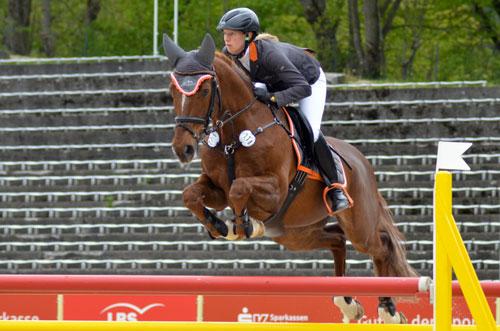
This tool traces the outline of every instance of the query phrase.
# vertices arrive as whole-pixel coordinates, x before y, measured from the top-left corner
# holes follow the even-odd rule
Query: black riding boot
[[[316,157],[316,162],[324,179],[327,186],[331,188],[333,184],[344,182],[344,175],[342,171],[341,161],[337,155],[334,156],[322,134],[321,133],[318,139],[314,144],[314,153]],[[332,202],[332,212],[337,213],[350,207],[349,200],[341,189],[337,188],[332,188],[326,193]]]

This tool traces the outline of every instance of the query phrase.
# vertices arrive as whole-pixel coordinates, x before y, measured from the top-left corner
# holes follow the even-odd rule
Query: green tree
[[[6,22],[4,28],[4,40],[5,44],[9,50],[15,53],[26,55],[30,53],[31,49],[30,30],[29,32],[31,15],[31,0],[9,0],[7,4],[8,8]]]
[[[207,0],[201,1],[179,0],[179,44],[187,50],[197,48],[206,32],[213,34],[219,48],[223,46],[222,36],[214,29],[225,11],[237,7],[245,6],[257,11],[263,31],[277,35],[280,40],[315,49],[325,70],[350,73],[362,77],[396,80],[444,80],[483,79],[499,82],[500,63],[499,50],[500,20],[500,0],[275,0]],[[36,0],[0,0],[0,30],[2,34],[0,48],[14,54],[66,57],[83,56],[138,55],[153,54],[153,1],[124,0]],[[159,45],[163,31],[172,35],[174,0],[161,0],[159,8]]]

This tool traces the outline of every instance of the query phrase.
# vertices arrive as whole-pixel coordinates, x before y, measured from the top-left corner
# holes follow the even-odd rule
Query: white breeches
[[[325,75],[322,69],[320,67],[320,75],[317,81],[312,85],[311,84],[312,93],[309,97],[299,100],[299,106],[301,111],[304,115],[308,121],[312,129],[314,136],[314,141],[316,142],[319,136],[322,117],[324,112],[326,97],[327,88],[326,85],[327,84]]]

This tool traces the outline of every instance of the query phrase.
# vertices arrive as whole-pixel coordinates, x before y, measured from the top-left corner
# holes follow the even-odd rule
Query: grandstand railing
[[[104,114],[112,112],[140,112],[165,111],[169,111],[173,110],[173,106],[166,105],[168,106],[153,106],[131,107],[105,107],[83,108],[47,108],[25,109],[0,109],[0,114],[5,115],[15,115],[38,114],[70,113],[104,113]]]
[[[134,71],[130,72],[110,72],[88,73],[59,74],[49,74],[27,75],[6,75],[0,76],[0,80],[24,80],[59,79],[76,78],[80,79],[85,78],[110,78],[133,77],[141,77],[158,76],[169,77],[171,71]]]
[[[117,199],[113,202],[118,202],[136,197],[142,200],[150,199],[154,197],[162,198],[166,200],[173,199],[180,199],[182,195],[183,191],[174,189],[146,190],[141,189],[133,190],[122,190],[111,191],[109,190],[89,191],[80,191],[76,190],[70,191],[20,191],[10,192],[6,191],[0,194],[0,202],[6,202],[19,201],[19,197],[25,202],[36,202],[38,198],[44,198],[43,201],[52,202],[65,201],[78,202],[83,201],[83,198],[88,197],[93,198],[93,202],[101,201],[105,201],[110,198]],[[388,199],[403,193],[406,195],[410,195],[414,198],[420,198],[426,195],[430,195],[434,190],[430,187],[411,187],[401,188],[392,187],[388,188],[379,188],[379,192],[383,193]],[[465,187],[452,189],[454,193],[464,193],[465,197],[475,196],[479,193],[486,193],[493,197],[498,197],[500,192],[500,187],[492,186],[490,187]]]
[[[6,171],[8,167],[19,167],[22,169],[27,169],[31,167],[42,167],[43,170],[47,170],[52,166],[65,166],[65,170],[71,170],[74,166],[85,165],[91,170],[100,165],[108,165],[112,169],[122,165],[133,165],[134,169],[139,168],[145,165],[154,165],[158,168],[171,165],[179,165],[178,159],[169,159],[103,159],[95,160],[91,159],[87,160],[61,160],[23,161],[0,161],[0,171]],[[381,160],[396,160],[398,165],[403,164],[408,160],[420,160],[422,165],[433,164],[436,158],[436,154],[420,154],[418,155],[366,155],[366,158],[374,164],[381,164]],[[500,162],[500,154],[496,153],[489,154],[481,153],[476,154],[470,154],[462,156],[466,159],[472,159],[472,163],[489,161],[496,161]],[[192,161],[193,166],[201,163],[201,159],[196,159]]]
[[[500,102],[500,98],[462,98],[460,99],[427,99],[405,100],[396,100],[374,101],[356,101],[334,102],[326,102],[325,106],[340,106],[344,107],[363,106],[381,106],[404,105],[415,105],[438,104],[459,104],[482,103],[496,103]]]
[[[478,85],[483,87],[487,85],[487,80],[476,80],[474,81],[441,81],[419,82],[403,82],[381,83],[359,83],[337,84],[327,84],[327,87],[332,88],[355,88],[353,89],[362,88],[376,88],[387,87],[391,88],[396,87],[426,87],[430,86],[434,87],[455,86],[463,86]]]
[[[94,247],[99,246],[106,250],[111,247],[120,247],[123,250],[130,251],[145,246],[149,246],[156,250],[161,250],[161,248],[176,248],[180,250],[184,250],[190,247],[196,247],[197,250],[207,250],[209,247],[222,246],[232,249],[236,247],[252,247],[257,249],[261,246],[270,246],[284,250],[283,246],[281,246],[273,241],[269,240],[235,241],[224,241],[212,240],[208,241],[202,240],[192,241],[188,240],[180,241],[166,241],[150,240],[146,241],[136,240],[104,240],[100,241],[90,240],[76,240],[74,241],[30,242],[22,241],[4,241],[0,242],[0,247],[6,252],[12,251],[18,248],[25,250],[29,247],[30,251],[37,250],[46,247],[52,247],[54,251],[59,251],[60,248],[69,247],[76,247],[80,251],[91,251]],[[472,239],[463,241],[467,249],[471,251],[481,247],[491,250],[496,250],[500,249],[500,239],[496,240],[482,240]],[[425,247],[426,250],[432,250],[433,240],[404,240],[400,242],[407,247],[415,250],[419,247]],[[352,247],[352,243],[347,240],[346,245]],[[114,248],[111,250],[116,251]]]
[[[53,265],[57,268],[70,265],[78,265],[82,269],[93,268],[100,265],[105,269],[113,269],[125,265],[132,269],[140,268],[146,265],[154,265],[156,269],[162,269],[171,265],[179,265],[184,269],[191,267],[201,266],[211,268],[230,265],[233,269],[243,266],[247,266],[251,265],[261,269],[267,269],[273,266],[282,265],[287,269],[293,269],[306,266],[309,269],[316,269],[321,268],[328,269],[332,268],[334,261],[331,259],[55,259],[51,260],[41,259],[10,259],[8,260],[0,260],[0,270],[3,265],[10,269],[14,269],[14,266],[29,265],[30,269],[36,269],[36,265]],[[349,267],[361,266],[365,269],[371,269],[374,262],[370,259],[365,259],[359,260],[347,259],[346,262]],[[494,268],[500,266],[500,261],[485,259],[480,260],[472,260],[472,264],[477,268],[484,267],[490,267]],[[433,259],[411,259],[407,262],[413,267],[423,269],[434,264]]]
[[[126,148],[142,148],[146,147],[157,148],[168,148],[172,147],[172,142],[151,142],[149,143],[124,143],[120,144],[116,143],[112,144],[71,144],[49,145],[0,145],[0,150],[35,150],[68,149],[103,149]],[[345,139],[344,141],[353,144],[359,144],[363,145],[370,144],[389,144],[406,143],[410,144],[421,143],[434,143],[439,141],[443,141],[486,142],[496,142],[500,141],[500,137],[495,137],[487,136],[485,137],[449,137],[409,138],[391,138],[369,139]]]
[[[90,214],[96,217],[100,217],[108,215],[113,215],[123,217],[128,217],[132,215],[142,215],[145,217],[154,217],[159,215],[166,216],[191,216],[190,210],[183,206],[142,206],[128,207],[124,206],[108,207],[97,206],[81,207],[72,206],[70,207],[36,207],[0,208],[0,215],[3,217],[17,217],[21,216],[26,218],[35,217],[40,217],[41,214],[47,217],[59,217],[64,216],[74,218]],[[433,208],[432,204],[409,205],[401,204],[393,204],[388,206],[394,215],[407,215],[409,211],[412,214],[427,215],[431,215]],[[500,209],[500,204],[469,204],[465,205],[457,204],[453,206],[454,212],[458,214],[464,212],[468,214],[472,211],[474,215],[484,214],[490,211],[496,211]]]
[[[115,56],[93,57],[71,57],[37,58],[28,58],[6,59],[0,59],[0,64],[33,64],[56,63],[78,63],[93,62],[130,61],[155,60],[165,61],[168,59],[164,56],[150,56],[146,55],[144,56]]]
[[[92,125],[74,126],[70,125],[64,126],[23,127],[25,126],[9,127],[0,127],[0,132],[23,132],[21,131],[36,132],[63,131],[79,131],[102,130],[127,130],[150,129],[171,129],[175,128],[175,124],[137,124],[115,125]],[[466,117],[462,118],[435,118],[403,119],[391,119],[369,120],[327,120],[322,122],[322,125],[336,125],[385,124],[391,124],[442,123],[465,122],[496,122],[500,121],[500,117]]]

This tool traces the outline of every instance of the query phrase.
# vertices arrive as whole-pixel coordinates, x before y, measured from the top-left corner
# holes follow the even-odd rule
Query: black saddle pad
[[[309,123],[302,113],[297,109],[288,105],[287,108],[288,112],[297,132],[297,140],[304,154],[304,160],[307,160],[309,164],[314,164],[313,159],[314,161],[314,137]]]

